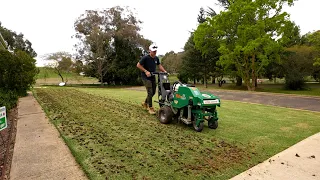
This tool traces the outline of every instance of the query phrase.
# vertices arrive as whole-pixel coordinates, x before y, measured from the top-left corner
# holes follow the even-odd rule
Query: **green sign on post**
[[[6,114],[6,110],[5,105],[4,107],[0,107],[0,131],[1,131],[6,128],[7,128],[7,121]]]

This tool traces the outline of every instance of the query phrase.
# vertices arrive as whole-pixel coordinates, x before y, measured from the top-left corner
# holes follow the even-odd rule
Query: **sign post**
[[[4,107],[0,107],[0,131],[5,130],[3,129],[7,128],[7,121],[6,114],[6,110],[5,105]]]

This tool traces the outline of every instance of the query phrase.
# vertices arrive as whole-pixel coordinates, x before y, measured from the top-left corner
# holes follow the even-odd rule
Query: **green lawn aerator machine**
[[[154,101],[159,103],[160,108],[158,113],[158,117],[161,123],[166,124],[170,123],[175,118],[178,122],[182,122],[188,125],[192,124],[195,131],[200,132],[203,130],[205,120],[208,121],[208,127],[215,130],[218,126],[218,121],[217,106],[220,107],[220,99],[212,94],[200,92],[195,86],[184,84],[179,81],[175,82],[171,85],[168,78],[168,73],[160,72],[155,72],[151,75],[158,75],[158,101]]]

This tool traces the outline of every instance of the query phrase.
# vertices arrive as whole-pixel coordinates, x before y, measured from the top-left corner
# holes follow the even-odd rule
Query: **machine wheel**
[[[202,121],[199,125],[200,126],[196,126],[196,122],[194,119],[193,124],[193,126],[195,131],[200,132],[203,130],[204,124]]]
[[[218,121],[214,121],[210,120],[212,121],[208,121],[208,127],[212,129],[217,129],[218,127]]]
[[[171,122],[173,115],[173,113],[170,107],[166,106],[162,106],[159,111],[159,119],[162,124],[167,124]]]

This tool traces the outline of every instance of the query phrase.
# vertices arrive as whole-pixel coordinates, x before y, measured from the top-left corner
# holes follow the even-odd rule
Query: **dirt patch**
[[[203,153],[203,157],[198,159],[199,164],[191,164],[187,165],[182,169],[187,170],[205,172],[209,175],[210,174],[214,174],[222,170],[240,163],[246,161],[251,158],[252,153],[251,153],[243,148],[239,147],[236,145],[226,142],[227,141],[213,139],[215,146],[213,149],[209,148],[205,149]]]
[[[139,87],[132,87],[126,88],[124,89],[131,90],[142,91],[146,91],[145,87],[143,86]]]
[[[18,109],[19,108],[15,107],[8,112],[7,121],[7,125],[8,124],[7,128],[0,132],[0,179],[6,180],[9,179],[10,175],[11,161],[12,161],[14,146],[15,142],[16,130],[18,115]]]
[[[305,123],[299,123],[294,126],[296,127],[306,129],[310,128],[309,127],[309,125]]]
[[[292,128],[288,127],[282,127],[279,129],[285,132],[288,132],[292,130]]]

